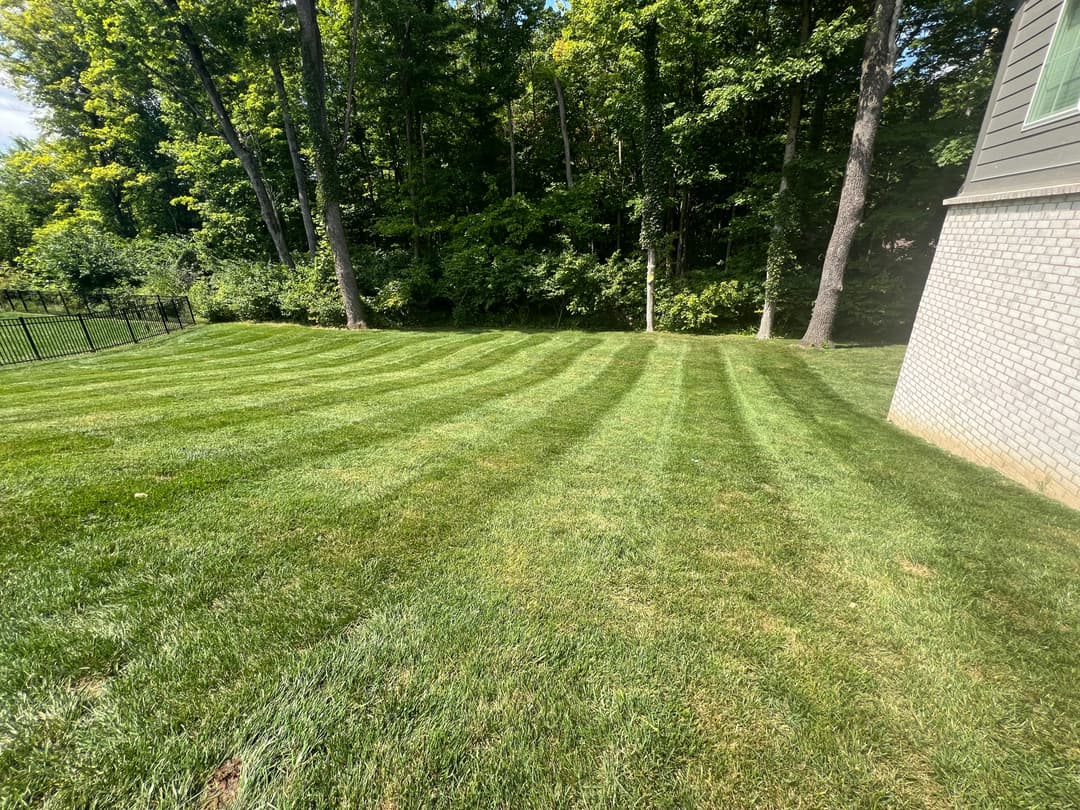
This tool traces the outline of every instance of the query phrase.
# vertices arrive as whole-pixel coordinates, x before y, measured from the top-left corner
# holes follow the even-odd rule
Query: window
[[[1066,0],[1036,87],[1033,99],[1028,111],[1026,123],[1030,124],[1078,111],[1080,107],[1080,0]]]

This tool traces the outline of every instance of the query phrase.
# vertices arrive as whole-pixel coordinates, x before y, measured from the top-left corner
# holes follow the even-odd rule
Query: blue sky
[[[31,137],[37,133],[37,128],[33,119],[33,108],[20,100],[10,85],[10,81],[7,77],[0,75],[0,149],[8,147],[16,136],[24,136]]]

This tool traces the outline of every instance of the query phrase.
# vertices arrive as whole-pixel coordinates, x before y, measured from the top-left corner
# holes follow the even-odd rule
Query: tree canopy
[[[42,136],[14,144],[0,160],[0,261],[8,281],[73,288],[124,287],[187,292],[210,317],[286,317],[322,323],[344,322],[342,259],[351,260],[361,301],[375,323],[528,323],[640,328],[645,325],[645,248],[656,247],[656,318],[658,329],[754,329],[764,300],[771,242],[776,238],[780,176],[784,167],[783,270],[770,280],[777,330],[794,335],[806,325],[836,211],[859,90],[861,56],[874,4],[812,0],[580,0],[552,7],[539,0],[329,0],[314,5],[322,64],[305,63],[296,6],[266,0],[4,0],[0,5],[0,66],[41,113]],[[838,328],[847,337],[902,338],[910,326],[943,215],[940,201],[958,189],[971,153],[1011,12],[1006,0],[920,0],[904,8],[894,81],[885,99],[863,221],[850,252]],[[793,120],[800,145],[785,167],[785,144]],[[339,216],[344,256],[329,243]],[[326,214],[327,188],[340,213]]]

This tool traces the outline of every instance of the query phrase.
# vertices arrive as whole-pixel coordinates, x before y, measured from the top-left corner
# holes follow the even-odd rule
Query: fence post
[[[24,313],[29,311],[24,298],[22,291],[16,291],[16,292],[23,307]]]
[[[82,314],[80,313],[76,316],[86,339],[90,351],[96,351],[89,332]]]
[[[165,314],[164,308],[160,302],[160,296],[158,296],[158,302],[157,306],[166,334],[169,334],[170,332]]]
[[[10,291],[5,289],[4,292],[5,297],[9,306],[12,311],[16,310],[15,306],[12,300]]]
[[[43,291],[39,290],[36,292],[46,314],[50,314],[47,302],[45,297]]]
[[[70,310],[68,306],[65,293],[60,290],[59,295],[60,299],[65,311],[65,314],[70,315]]]
[[[20,317],[19,320],[26,338],[34,354],[36,360],[41,360],[42,358],[40,352],[33,338],[26,322],[24,318]]]
[[[126,324],[132,339],[134,343],[139,343],[138,339],[135,334],[132,326],[128,316],[128,312],[126,308],[121,310],[121,313]]]
[[[183,299],[188,309],[191,323],[193,326],[195,323],[194,314],[190,303],[190,299],[185,295]]]

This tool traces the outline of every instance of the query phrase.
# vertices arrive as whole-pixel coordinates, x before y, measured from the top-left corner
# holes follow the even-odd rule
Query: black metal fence
[[[69,313],[77,301],[83,301],[88,311],[51,315],[53,302],[65,302],[64,293],[44,293],[40,296],[34,292],[39,309],[23,308],[13,311],[27,314],[9,315],[0,311],[0,365],[5,365],[75,355],[142,341],[146,339],[191,327],[195,322],[190,303],[186,297],[160,298],[153,296],[138,296],[112,299],[100,310],[91,309],[96,304],[66,293]],[[7,292],[13,294],[20,291],[0,291],[0,299],[4,299]],[[29,304],[28,291],[22,291],[24,301]]]
[[[171,300],[167,297],[143,295],[115,295],[106,293],[90,294],[86,295],[60,291],[3,289],[0,292],[0,311],[8,311],[39,314],[62,315],[85,314],[99,312],[115,313],[124,308],[151,306]]]

